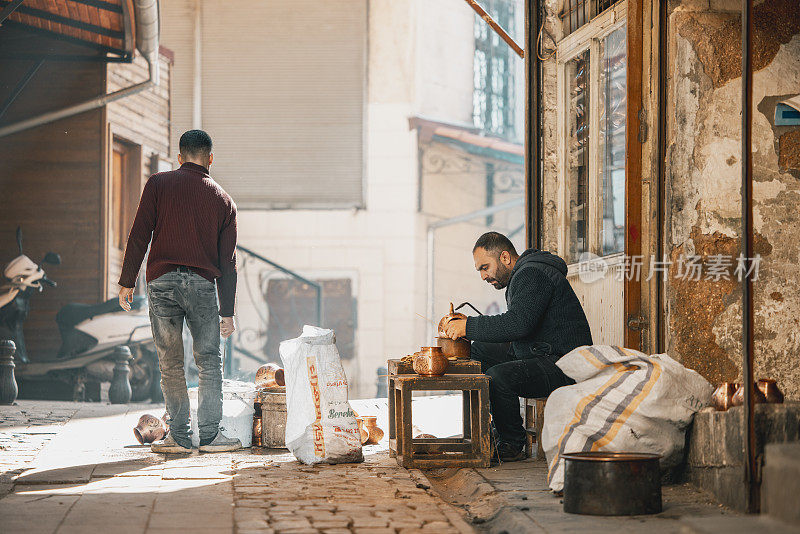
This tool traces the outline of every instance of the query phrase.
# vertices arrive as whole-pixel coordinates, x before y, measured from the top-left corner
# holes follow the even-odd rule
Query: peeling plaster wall
[[[667,284],[668,353],[701,373],[713,383],[741,378],[741,285],[732,272],[741,249],[740,233],[741,43],[739,1],[677,2],[669,17],[668,120],[666,192],[666,251],[673,261]],[[800,9],[796,0],[766,0],[755,7],[753,152],[755,249],[762,257],[758,279],[754,284],[755,312],[756,377],[774,377],[789,398],[800,398],[800,219],[797,206],[800,201],[800,128],[774,127],[774,106],[780,99],[800,93]],[[721,254],[734,257],[729,279],[692,281],[676,278],[678,257],[697,254],[706,265],[712,255]]]

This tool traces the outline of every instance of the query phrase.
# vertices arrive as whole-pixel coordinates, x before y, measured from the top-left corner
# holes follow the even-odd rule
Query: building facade
[[[449,301],[469,301],[483,309],[503,305],[503,295],[485,286],[475,272],[470,250],[476,238],[489,227],[516,232],[518,244],[524,244],[522,210],[523,62],[490,34],[462,0],[411,1],[359,0],[272,2],[170,0],[162,3],[162,43],[174,52],[171,160],[175,161],[179,134],[193,127],[206,129],[215,141],[214,178],[231,193],[239,208],[239,243],[247,249],[322,286],[322,325],[334,328],[354,395],[373,397],[387,358],[401,357],[433,342],[430,324],[446,312]],[[299,335],[301,324],[315,321],[313,288],[240,249],[237,315],[239,331],[234,342],[235,365],[244,377],[264,360],[278,361],[278,343]],[[511,208],[434,231],[435,306],[429,310],[428,228],[431,223],[506,202],[510,197],[518,200]],[[520,2],[496,0],[491,7],[521,36],[523,14]],[[489,174],[496,176],[495,185],[486,187]]]

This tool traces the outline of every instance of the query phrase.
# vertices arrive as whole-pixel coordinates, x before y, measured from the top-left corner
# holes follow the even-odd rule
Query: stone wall
[[[741,248],[741,147],[741,25],[739,1],[676,2],[669,17],[666,203],[666,251],[673,263],[667,283],[667,351],[714,383],[741,378],[741,286],[734,271]],[[754,87],[753,154],[755,251],[762,257],[755,289],[755,376],[775,378],[788,397],[800,399],[800,369],[798,365],[800,305],[798,262],[800,255],[800,228],[796,206],[800,198],[800,129],[774,126],[775,103],[800,92],[800,11],[795,0],[767,0],[754,7]],[[699,255],[706,269],[717,255],[734,258],[724,277],[713,279],[687,280],[677,277],[679,259],[691,255]]]

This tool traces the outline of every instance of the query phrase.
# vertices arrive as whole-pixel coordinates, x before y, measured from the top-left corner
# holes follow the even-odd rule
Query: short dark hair
[[[179,142],[179,152],[185,157],[200,157],[207,158],[210,154],[212,150],[212,140],[208,133],[202,130],[189,130],[182,135]]]
[[[499,254],[507,250],[512,256],[517,256],[516,250],[512,242],[504,235],[497,232],[487,232],[479,237],[474,246],[472,252],[474,253],[477,248],[482,248],[489,252]]]

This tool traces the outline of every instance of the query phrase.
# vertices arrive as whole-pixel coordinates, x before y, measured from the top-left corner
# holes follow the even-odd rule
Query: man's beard
[[[496,278],[489,278],[485,280],[499,290],[505,288],[510,280],[511,270],[500,264],[496,273]]]

